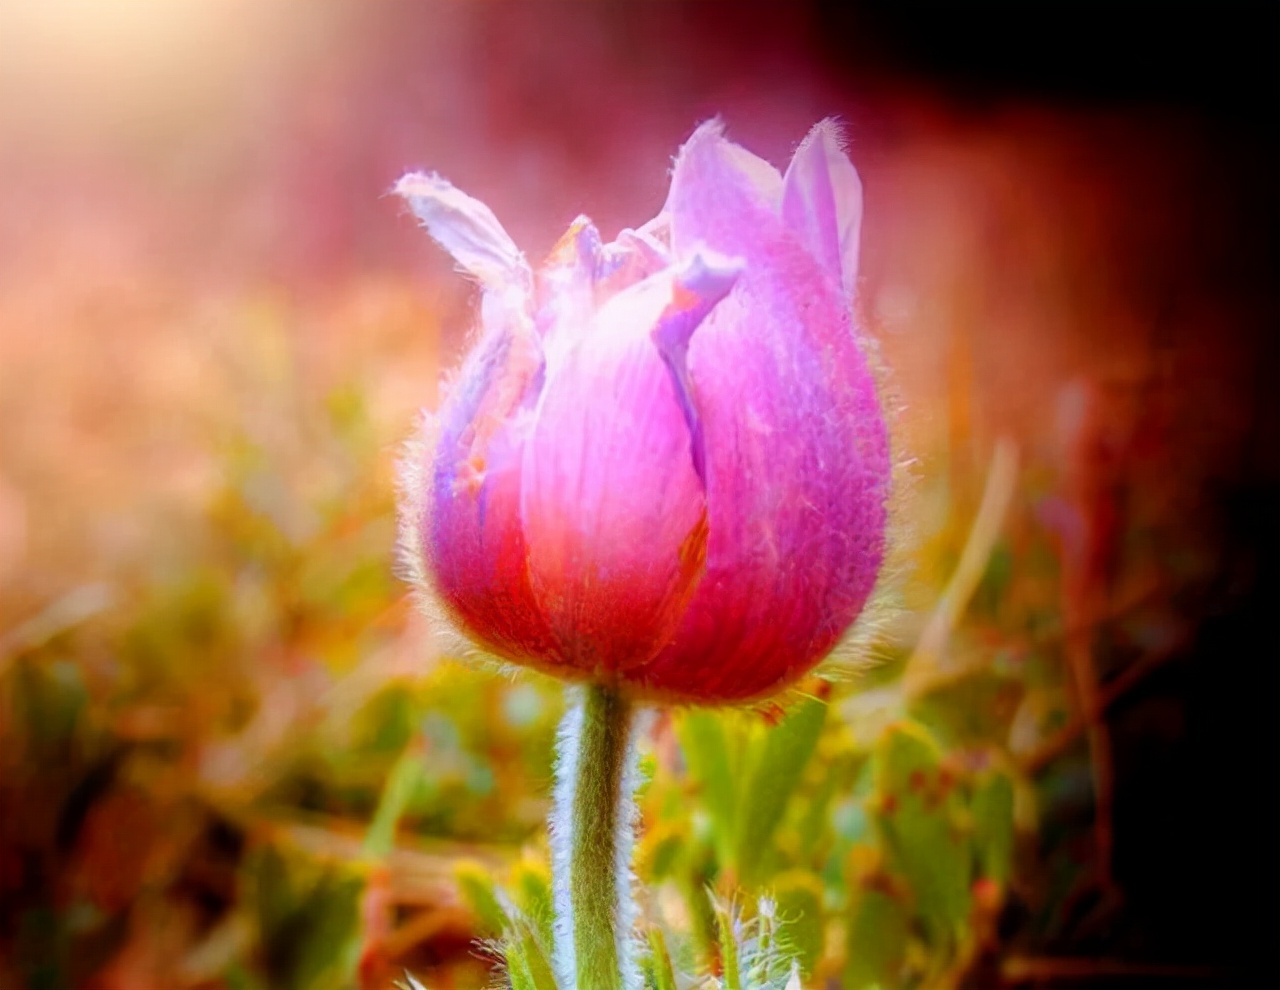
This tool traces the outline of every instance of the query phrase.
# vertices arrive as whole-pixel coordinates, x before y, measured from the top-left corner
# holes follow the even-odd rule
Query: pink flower
[[[832,121],[818,123],[797,151],[785,175],[724,137],[718,121],[700,126],[677,156],[667,202],[657,217],[606,245],[586,218],[575,221],[542,268],[535,273],[490,211],[437,176],[408,174],[397,187],[430,233],[483,286],[479,339],[447,395],[402,510],[420,568],[445,611],[474,641],[503,658],[571,679],[605,681],[643,697],[704,704],[758,700],[794,682],[829,652],[867,603],[883,559],[890,460],[887,432],[872,374],[856,339],[852,313],[862,189]]]

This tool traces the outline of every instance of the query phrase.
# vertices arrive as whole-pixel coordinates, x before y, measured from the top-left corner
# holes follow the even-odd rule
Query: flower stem
[[[565,715],[559,735],[555,806],[552,822],[554,880],[557,921],[557,970],[565,990],[627,990],[638,985],[639,972],[632,942],[635,914],[631,890],[631,859],[633,840],[636,713],[633,704],[612,688],[592,684],[583,689],[580,699]]]

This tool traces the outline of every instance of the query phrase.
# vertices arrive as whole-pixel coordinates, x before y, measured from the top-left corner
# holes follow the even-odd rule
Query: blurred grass
[[[232,354],[213,387],[183,394],[166,412],[201,440],[186,456],[202,465],[205,484],[183,499],[153,488],[147,476],[117,480],[134,487],[141,516],[158,493],[166,512],[141,523],[147,538],[129,551],[94,560],[92,531],[107,520],[78,504],[74,462],[49,490],[54,503],[31,514],[85,510],[68,531],[45,536],[26,549],[48,570],[4,599],[6,611],[19,612],[41,579],[66,588],[0,639],[0,802],[7,810],[1,839],[0,914],[17,922],[2,938],[0,984],[8,986],[349,986],[370,933],[385,928],[368,903],[381,885],[386,918],[398,917],[449,949],[449,964],[480,978],[467,949],[471,928],[455,894],[451,864],[464,854],[499,863],[540,834],[550,741],[560,700],[546,683],[511,684],[439,660],[391,568],[395,531],[391,478],[395,447],[380,442],[366,374],[349,353],[331,377],[290,347],[299,312],[250,302],[240,319],[252,323],[254,354]],[[411,299],[374,286],[366,300],[385,348],[397,314],[431,347],[430,325]],[[142,418],[153,401],[144,382],[120,399]],[[399,821],[417,840],[392,842]],[[101,494],[104,479],[88,478],[86,495]],[[57,450],[74,458],[74,442]]]
[[[382,286],[371,322],[386,336],[360,353],[307,366],[296,336],[306,316],[281,305],[246,304],[253,351],[236,355],[205,394],[185,393],[175,409],[212,428],[188,454],[204,480],[147,528],[146,552],[110,576],[66,539],[102,522],[91,516],[38,544],[64,589],[4,635],[0,669],[0,802],[5,808],[0,914],[15,921],[0,938],[0,984],[17,987],[385,987],[406,966],[433,986],[481,986],[493,959],[470,948],[474,937],[500,935],[504,903],[519,905],[531,938],[546,944],[548,915],[542,827],[559,693],[537,676],[507,681],[439,657],[393,572],[392,434],[409,416],[402,406],[381,414],[369,404],[406,339],[391,313],[420,328],[426,314]],[[1014,466],[1012,441],[994,457],[985,494],[959,470],[920,472],[913,579],[901,594],[933,609],[901,608],[877,644],[884,661],[853,683],[818,689],[780,716],[687,712],[661,719],[649,745],[639,866],[647,917],[679,969],[722,964],[714,898],[769,895],[810,979],[850,987],[959,986],[1008,950],[998,918],[1020,916],[1019,939],[1053,938],[1075,925],[1073,900],[1112,896],[1091,732],[1106,713],[1082,708],[1065,653],[1083,641],[1101,677],[1158,663],[1186,634],[1189,618],[1172,607],[1171,583],[1185,581],[1133,519],[1124,571],[1102,614],[1075,597],[1094,593],[1094,577],[1069,571],[1098,547],[1079,547],[1091,507],[1047,465]],[[1043,524],[1046,505],[1074,515],[1074,528]],[[4,601],[7,615],[31,608],[30,586]],[[151,478],[132,477],[145,506]],[[78,499],[59,481],[47,497]]]

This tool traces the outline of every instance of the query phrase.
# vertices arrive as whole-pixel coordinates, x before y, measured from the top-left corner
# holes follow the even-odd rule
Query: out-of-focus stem
[[[903,677],[903,689],[909,697],[919,695],[948,673],[941,668],[945,645],[982,578],[999,535],[1016,487],[1018,470],[1018,451],[1015,443],[1007,437],[999,440],[993,453],[980,505],[958,563],[907,663]]]
[[[630,885],[630,864],[633,841],[636,712],[632,703],[608,686],[589,685],[565,717],[560,731],[555,809],[552,824],[557,916],[557,966],[562,983],[578,990],[632,990],[640,975],[632,944],[635,913]]]
[[[1080,719],[1084,724],[1094,785],[1095,809],[1094,829],[1099,879],[1104,888],[1112,886],[1114,776],[1111,738],[1101,697],[1091,644],[1087,637],[1077,637],[1067,642],[1066,658],[1075,692]],[[1085,621],[1094,613],[1087,607],[1088,588],[1082,588],[1079,581],[1068,581],[1063,608],[1068,620]]]

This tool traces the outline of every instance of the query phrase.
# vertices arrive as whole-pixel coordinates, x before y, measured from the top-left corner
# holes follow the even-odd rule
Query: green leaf
[[[740,882],[749,889],[759,882],[770,851],[774,832],[782,819],[788,802],[816,748],[827,714],[827,703],[822,700],[810,698],[805,700],[780,723],[766,732],[749,766],[739,800],[734,862]]]
[[[677,733],[691,780],[695,783],[712,824],[713,840],[719,861],[723,864],[730,861],[734,843],[738,795],[734,785],[736,779],[732,765],[722,716],[703,711],[686,711],[677,722]]]
[[[383,789],[379,803],[364,840],[363,851],[365,855],[377,859],[384,859],[393,848],[396,828],[422,775],[422,758],[417,746],[409,745],[393,765]]]
[[[823,888],[817,877],[807,871],[795,870],[781,875],[775,880],[774,895],[777,916],[782,924],[785,937],[804,973],[811,974],[822,955],[824,941],[825,915],[823,904]]]
[[[655,990],[677,990],[677,986],[673,966],[662,929],[654,924],[648,931],[649,952],[646,959],[647,982]]]
[[[553,928],[554,914],[552,889],[548,873],[540,864],[536,865],[530,862],[522,862],[515,867],[512,880],[517,904],[523,914],[535,927],[545,946],[553,943]]]
[[[496,936],[513,929],[513,920],[501,903],[490,873],[485,867],[473,861],[465,860],[455,865],[454,874],[459,890],[476,917],[480,934],[487,936]]]
[[[970,910],[970,886],[972,878],[972,857],[956,782],[942,764],[942,753],[927,731],[917,724],[904,722],[886,728],[874,751],[875,783],[871,809],[890,865],[910,884],[921,919],[939,947],[954,946]]]
[[[827,768],[815,794],[808,800],[796,835],[801,850],[812,851],[811,863],[816,865],[823,858],[825,844],[830,841],[832,829],[831,810],[833,802],[842,785],[847,787],[852,775],[848,771],[847,760],[838,760]]]
[[[13,665],[16,703],[12,708],[20,720],[27,749],[24,757],[29,764],[58,766],[72,761],[76,755],[76,735],[80,731],[90,700],[80,667],[68,661],[35,655],[21,658]]]
[[[1020,681],[986,670],[982,670],[937,683],[911,702],[909,713],[911,717],[928,726],[951,745],[971,745],[1000,740],[1007,735],[1009,723],[1023,695],[1024,689]]]
[[[683,821],[678,823],[661,822],[647,830],[640,838],[636,858],[636,868],[643,881],[650,884],[662,881],[680,869],[682,857],[687,853],[686,829],[680,826],[687,824]]]
[[[299,856],[286,857],[275,846],[268,846],[246,862],[246,871],[255,881],[257,916],[263,959],[270,985],[307,987],[316,990],[338,990],[350,981],[360,949],[360,903],[365,884],[363,878],[332,865],[314,862]]]
[[[848,990],[896,990],[905,985],[904,970],[910,932],[910,917],[906,906],[898,897],[877,885],[873,879],[865,878],[855,884],[855,894],[848,913],[848,941],[843,986]]]
[[[974,824],[974,841],[978,856],[978,864],[981,875],[1003,884],[1008,881],[1012,867],[1014,843],[1014,783],[1005,772],[994,770],[981,775],[975,783],[970,808]]]
[[[716,924],[723,986],[725,990],[744,990],[740,965],[739,947],[736,929],[736,920],[731,909],[716,903],[713,907]]]
[[[510,990],[535,990],[532,978],[524,964],[522,959],[509,952],[506,959],[506,971]]]
[[[545,948],[537,931],[526,919],[516,919],[503,941],[504,954],[513,990],[558,990],[553,970]]]
[[[689,915],[691,932],[697,956],[704,965],[713,967],[719,958],[718,934],[715,908],[708,885],[710,879],[709,874],[695,867],[680,878],[680,887]]]

